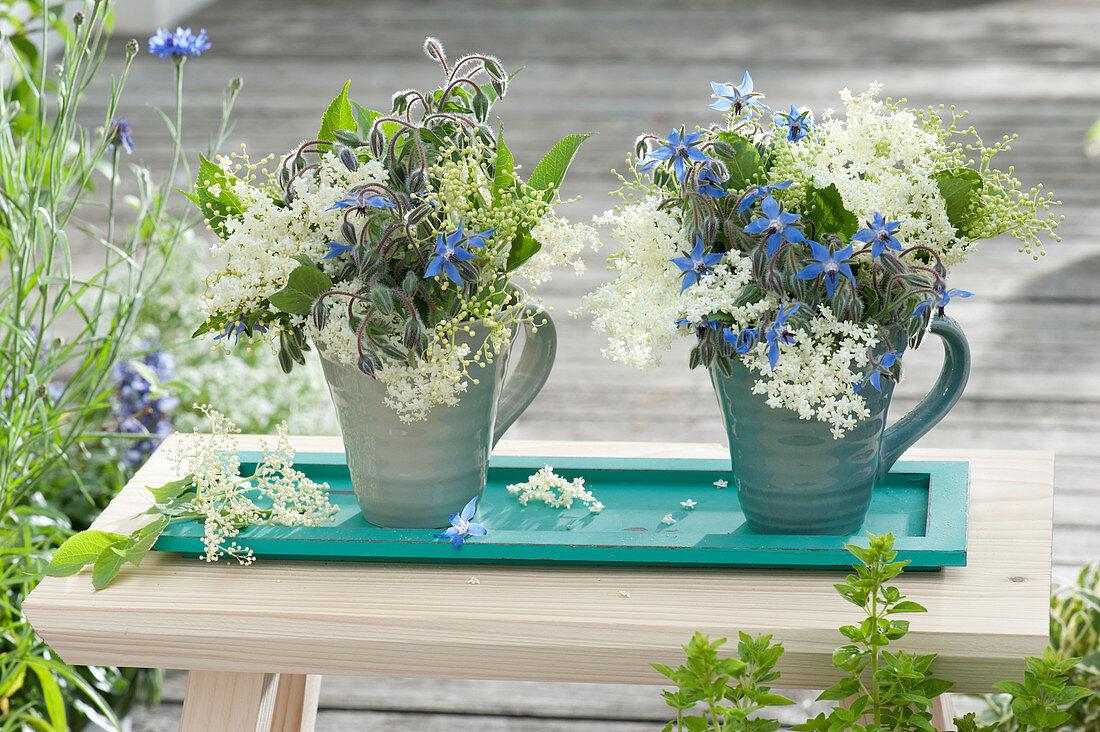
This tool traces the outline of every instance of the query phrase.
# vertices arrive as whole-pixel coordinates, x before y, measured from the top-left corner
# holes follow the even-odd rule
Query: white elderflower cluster
[[[783,345],[775,370],[771,369],[765,344],[759,343],[742,358],[743,364],[764,377],[754,382],[753,393],[766,394],[769,407],[790,409],[806,420],[815,419],[830,425],[833,436],[839,438],[869,414],[863,398],[854,391],[854,385],[861,379],[862,371],[852,369],[868,365],[868,354],[877,342],[876,326],[837,320],[827,305],[822,304],[807,329],[795,329],[795,343]]]
[[[228,418],[207,405],[197,406],[211,422],[211,434],[200,434],[196,427],[194,439],[184,441],[170,457],[183,475],[192,475],[197,495],[186,504],[185,509],[199,513],[204,523],[205,561],[213,562],[224,556],[233,557],[243,564],[250,564],[255,560],[251,550],[231,541],[245,527],[258,525],[321,526],[336,516],[337,510],[327,499],[328,483],[317,484],[293,468],[294,451],[289,441],[285,423],[278,427],[278,439],[273,449],[264,444],[260,463],[253,476],[246,478],[239,475],[240,461],[237,443],[232,435],[240,431]]]
[[[431,409],[437,405],[454,406],[458,404],[459,395],[467,389],[470,347],[446,341],[438,341],[414,367],[387,360],[383,362],[382,368],[376,372],[376,379],[387,387],[384,403],[395,411],[400,421],[409,423],[426,419]]]
[[[374,182],[385,183],[389,175],[377,160],[361,163],[356,171],[348,170],[331,151],[321,155],[314,175],[299,176],[292,184],[295,195],[289,204],[279,206],[265,190],[252,186],[254,165],[244,156],[236,156],[245,163],[234,163],[234,157],[220,156],[218,163],[232,181],[232,192],[243,204],[245,212],[238,218],[226,219],[224,226],[228,233],[225,239],[218,239],[212,249],[222,260],[219,268],[206,278],[207,290],[203,298],[203,309],[208,316],[255,311],[265,299],[284,288],[291,271],[301,264],[293,258],[304,254],[319,262],[327,252],[326,242],[341,240],[339,228],[343,218],[341,211],[329,209],[352,186]],[[235,174],[242,165],[247,169],[243,176]]]
[[[532,500],[543,502],[553,508],[570,508],[574,500],[578,500],[585,504],[591,513],[600,513],[605,506],[586,488],[583,476],[570,481],[553,472],[553,468],[547,464],[523,483],[509,485],[505,488],[510,494],[516,496],[520,503],[525,506]]]
[[[934,249],[948,266],[965,260],[972,241],[958,235],[948,218],[946,205],[935,178],[937,172],[966,165],[957,149],[948,147],[942,137],[926,127],[916,113],[879,100],[881,85],[872,84],[868,90],[854,97],[847,88],[839,92],[846,117],[825,116],[814,136],[795,143],[776,142],[777,160],[769,175],[772,182],[795,181],[790,188],[772,193],[792,211],[801,211],[809,186],[822,189],[835,184],[846,208],[863,223],[876,212],[901,223],[894,235],[904,247],[920,244]]]
[[[586,265],[580,256],[588,245],[599,246],[599,233],[591,226],[584,224],[573,224],[566,219],[548,213],[542,217],[532,231],[532,235],[541,245],[540,251],[517,270],[518,274],[534,285],[542,284],[551,278],[551,268],[559,266],[564,267],[572,267],[576,274],[583,274]]]

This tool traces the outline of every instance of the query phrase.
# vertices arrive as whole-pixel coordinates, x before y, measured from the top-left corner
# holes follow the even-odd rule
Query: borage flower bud
[[[315,328],[319,331],[323,329],[327,321],[327,308],[323,301],[319,299],[314,304],[312,307],[312,315]]]
[[[404,330],[402,340],[403,345],[411,351],[417,350],[421,344],[423,331],[418,322],[414,319],[410,319],[406,324]]]
[[[372,378],[376,378],[375,375],[377,370],[381,364],[380,359],[374,354],[370,352],[365,352],[358,357],[357,366],[361,372]]]
[[[334,147],[341,162],[348,170],[353,172],[357,170],[359,166],[359,162],[357,158],[350,148],[344,145],[335,145]]]

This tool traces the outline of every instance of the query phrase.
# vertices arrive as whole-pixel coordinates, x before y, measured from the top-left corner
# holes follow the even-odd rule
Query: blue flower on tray
[[[477,496],[469,501],[460,513],[451,514],[450,519],[452,525],[443,533],[435,534],[436,538],[450,539],[455,549],[459,548],[465,541],[468,536],[483,536],[487,534],[487,530],[483,525],[470,522],[476,512]]]

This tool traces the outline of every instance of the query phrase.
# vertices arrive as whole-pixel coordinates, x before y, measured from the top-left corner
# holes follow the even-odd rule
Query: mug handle
[[[553,366],[557,347],[556,328],[548,312],[529,299],[524,306],[523,323],[525,334],[523,349],[514,370],[503,387],[499,402],[498,411],[492,442],[494,446],[507,430],[534,399],[545,383]]]
[[[959,324],[952,318],[937,316],[931,322],[931,332],[940,337],[944,345],[944,362],[939,377],[927,395],[909,412],[885,431],[881,442],[879,475],[884,476],[903,453],[942,419],[958,401],[968,380],[971,359],[968,342]]]

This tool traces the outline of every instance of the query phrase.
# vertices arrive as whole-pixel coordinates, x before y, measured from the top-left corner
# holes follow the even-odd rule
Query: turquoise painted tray
[[[968,462],[898,462],[881,489],[875,492],[864,528],[851,537],[758,535],[746,528],[734,488],[718,489],[713,483],[721,478],[732,481],[727,459],[650,459],[494,457],[475,520],[489,528],[488,536],[472,537],[459,549],[433,536],[435,530],[383,529],[365,522],[359,511],[342,454],[298,453],[294,466],[315,480],[329,482],[332,499],[340,509],[335,521],[323,527],[249,527],[235,541],[251,548],[258,557],[327,560],[555,564],[795,567],[841,568],[852,562],[843,545],[869,533],[893,532],[900,559],[911,560],[910,569],[936,569],[946,566],[966,566]],[[505,486],[521,482],[547,463],[568,480],[583,475],[586,486],[607,508],[594,515],[576,500],[571,509],[552,509],[540,503],[522,507]],[[203,552],[200,522],[175,522],[163,532],[153,549],[197,555]],[[242,473],[250,473],[259,454],[242,452]],[[689,498],[698,504],[692,511],[680,507]],[[660,522],[667,513],[677,520],[671,525]]]

